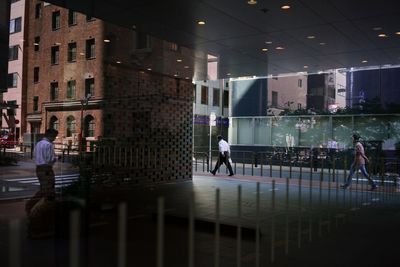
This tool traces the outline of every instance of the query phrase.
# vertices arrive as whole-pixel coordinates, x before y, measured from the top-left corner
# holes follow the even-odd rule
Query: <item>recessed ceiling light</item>
[[[179,62],[182,62],[182,59],[178,59],[175,61]]]
[[[151,68],[147,68],[148,72],[149,71],[153,70]]]
[[[272,41],[267,41],[264,43],[268,44],[272,44]]]
[[[34,43],[35,46],[39,46],[39,43]]]
[[[363,60],[362,63],[367,63],[368,61],[367,60]]]
[[[327,44],[324,42],[318,43],[322,46]]]
[[[278,50],[284,50],[284,47],[279,46],[275,48]]]
[[[104,39],[105,44],[106,43],[109,43],[111,41],[108,39]]]
[[[227,76],[230,76],[231,74],[232,73],[227,73]]]
[[[385,38],[389,36],[384,33],[382,33],[377,36],[383,38]]]
[[[281,9],[286,10],[290,9],[290,5],[285,5],[281,6]]]
[[[146,73],[142,70],[139,72],[142,74]]]
[[[309,67],[306,65],[304,65],[303,68],[307,69]]]
[[[86,54],[82,52],[80,52],[80,56],[81,54],[82,56]]]
[[[200,25],[205,25],[206,24],[205,21],[198,21],[197,24]]]
[[[394,34],[399,35],[400,35],[400,31],[398,31]]]
[[[309,39],[315,39],[315,36],[314,35],[310,35],[306,37]]]
[[[269,49],[265,48],[260,49],[264,52],[269,51],[267,50]]]
[[[178,77],[178,74],[174,74],[175,77]]]
[[[257,1],[255,0],[250,0],[246,2],[250,5],[254,5],[257,4]]]
[[[121,64],[121,61],[116,61],[117,64]]]
[[[186,69],[188,69],[190,67],[186,65],[186,66],[183,67]]]
[[[379,26],[371,28],[375,31],[383,30],[382,29],[382,27],[377,27]]]

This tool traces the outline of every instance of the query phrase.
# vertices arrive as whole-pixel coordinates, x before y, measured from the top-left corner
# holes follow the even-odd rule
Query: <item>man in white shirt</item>
[[[210,172],[214,175],[215,175],[220,166],[224,163],[227,167],[229,171],[229,176],[233,176],[234,175],[230,162],[230,148],[229,144],[225,141],[221,135],[220,135],[216,138],[218,138],[219,152],[219,158],[213,171]]]
[[[53,142],[58,134],[58,131],[54,129],[47,129],[44,138],[37,143],[34,150],[35,154],[36,172],[38,179],[40,183],[40,193],[41,197],[45,197],[52,200],[55,196],[55,175],[53,170],[53,166],[57,159],[55,154]]]

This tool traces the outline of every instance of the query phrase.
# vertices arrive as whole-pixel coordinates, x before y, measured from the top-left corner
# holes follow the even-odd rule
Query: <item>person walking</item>
[[[227,167],[229,171],[229,176],[233,176],[234,175],[230,162],[230,148],[229,144],[225,141],[221,135],[218,135],[217,140],[218,138],[219,154],[218,160],[213,171],[210,172],[214,175],[215,175],[220,166],[224,163]]]
[[[355,132],[352,136],[354,147],[355,148],[354,155],[354,160],[350,168],[349,174],[345,183],[340,186],[344,189],[345,189],[349,187],[351,185],[353,176],[356,171],[360,170],[363,176],[367,178],[371,186],[370,190],[375,190],[377,187],[376,183],[373,181],[367,171],[366,172],[365,164],[369,162],[369,158],[365,155],[364,148],[360,141],[360,135],[356,133]]]
[[[53,143],[56,138],[58,131],[51,128],[46,130],[45,135],[36,145],[34,150],[35,154],[36,172],[40,185],[40,196],[49,199],[54,199],[55,195],[55,176],[53,166],[57,159],[55,152]]]

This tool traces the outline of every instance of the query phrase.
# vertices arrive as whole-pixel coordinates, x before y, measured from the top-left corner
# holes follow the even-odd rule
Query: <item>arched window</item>
[[[56,129],[54,130],[59,130],[59,121],[57,117],[56,116],[52,116],[50,119],[49,128]]]
[[[67,119],[67,128],[66,137],[72,137],[73,133],[74,135],[76,131],[76,121],[74,117],[73,116],[69,116]]]
[[[89,115],[85,117],[85,121],[84,134],[85,137],[94,137],[95,135],[95,121],[93,116]]]

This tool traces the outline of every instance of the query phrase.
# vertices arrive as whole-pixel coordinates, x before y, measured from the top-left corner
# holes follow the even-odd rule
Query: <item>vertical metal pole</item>
[[[271,262],[272,264],[275,260],[275,180],[272,180],[272,186],[271,205],[271,245],[270,243],[271,249]]]
[[[159,197],[157,203],[158,203],[157,220],[157,249],[156,253],[157,257],[157,267],[163,267],[164,259],[164,199],[163,197]]]
[[[298,182],[298,248],[301,248],[302,234],[302,179],[301,176]]]
[[[256,267],[260,267],[260,182],[257,182],[256,195]]]
[[[9,245],[10,243],[9,252],[9,266],[12,267],[19,267],[21,266],[21,262],[20,247],[21,247],[20,240],[20,221],[18,220],[13,220],[9,222],[9,230],[10,228],[9,237]],[[1,261],[4,263],[4,260]]]
[[[127,204],[125,203],[120,203],[118,209],[118,267],[126,267],[126,250],[127,241],[126,243],[127,229]]]
[[[78,267],[81,265],[79,264],[80,258],[80,252],[79,254],[80,248],[79,244],[80,240],[80,212],[79,210],[75,210],[71,212],[70,217],[70,267]]]
[[[211,147],[211,141],[212,131],[211,120],[209,123],[209,160],[208,165],[210,170],[207,171],[210,171],[211,169],[212,164],[211,160],[211,156],[212,152]]]
[[[215,244],[214,263],[214,267],[219,267],[220,265],[219,256],[220,258],[220,190],[218,187],[216,190],[216,197],[215,204],[216,202],[215,211]]]
[[[286,227],[285,244],[285,255],[288,255],[289,249],[289,178],[286,178]]]
[[[188,267],[194,267],[194,234],[195,226],[194,222],[195,212],[194,192],[191,192],[189,206],[189,243],[188,249],[189,249],[188,255],[189,253],[188,260]]]
[[[237,222],[237,258],[236,256],[237,262],[237,267],[240,267],[241,265],[241,244],[242,234],[241,223],[242,209],[241,205],[242,199],[242,190],[241,185],[238,185],[238,193],[237,212],[237,217],[238,215]]]
[[[270,159],[270,177],[272,177],[272,156]]]
[[[246,152],[243,152],[242,155],[242,165],[243,163],[242,172],[244,176],[245,174],[245,158],[244,153]]]

